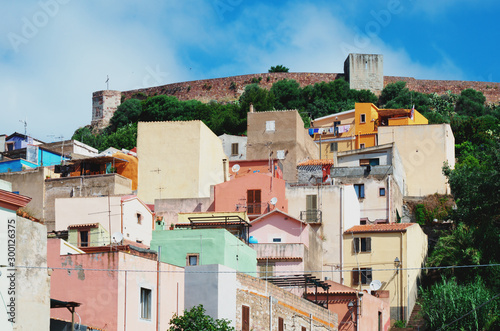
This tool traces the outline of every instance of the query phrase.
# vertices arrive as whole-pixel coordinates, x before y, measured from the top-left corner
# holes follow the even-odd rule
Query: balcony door
[[[247,190],[247,214],[261,214],[261,190]]]

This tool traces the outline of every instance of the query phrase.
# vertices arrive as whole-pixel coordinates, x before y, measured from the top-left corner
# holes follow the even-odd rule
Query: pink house
[[[294,274],[300,274],[310,270],[321,270],[320,262],[317,257],[319,256],[318,252],[321,248],[321,242],[316,236],[315,232],[309,224],[291,216],[280,210],[276,209],[253,220],[250,227],[251,245],[257,252],[257,257],[260,277],[283,276]]]
[[[283,175],[282,164],[279,159],[265,159],[261,160],[245,160],[231,161],[229,162],[230,170],[230,178],[236,178],[248,175],[254,173],[266,173],[270,174],[274,177],[283,179]]]
[[[318,288],[318,293],[308,292],[307,297],[311,300],[328,301],[328,309],[338,315],[338,331],[369,330],[380,330],[387,331],[390,327],[390,312],[389,295],[388,291],[372,291],[372,295],[367,291],[357,292],[357,290],[341,284],[329,280],[325,282],[330,285],[328,297],[323,289]]]
[[[272,210],[277,209],[286,212],[288,211],[288,201],[285,196],[285,182],[283,179],[272,177],[272,175],[256,172],[244,176],[238,177],[226,182],[218,184],[214,186],[214,212],[246,211],[250,220],[254,219]]]
[[[168,329],[169,321],[174,313],[182,313],[184,308],[184,279],[183,268],[156,261],[156,254],[138,249],[128,252],[113,250],[108,247],[102,247],[103,251],[89,254],[71,254],[63,255],[65,242],[60,239],[48,239],[48,266],[54,270],[51,276],[51,297],[58,300],[79,302],[81,306],[76,310],[84,325],[107,330],[147,330]],[[71,322],[71,314],[66,309],[52,309],[51,317]],[[76,317],[76,323],[80,320]]]

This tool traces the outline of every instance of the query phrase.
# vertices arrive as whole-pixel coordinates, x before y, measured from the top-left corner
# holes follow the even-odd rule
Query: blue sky
[[[500,29],[496,20],[500,12],[500,2],[492,0],[385,0],[295,1],[191,0],[177,1],[77,0],[5,1],[0,2],[0,95],[1,105],[0,135],[25,131],[21,120],[27,119],[29,133],[40,140],[53,141],[57,135],[69,139],[76,128],[91,123],[91,93],[106,88],[106,75],[110,77],[110,89],[125,90],[191,80],[265,72],[273,65],[282,64],[297,72],[342,72],[345,58],[349,52],[384,54],[384,75],[407,76],[424,79],[500,81],[500,66],[498,62]]]

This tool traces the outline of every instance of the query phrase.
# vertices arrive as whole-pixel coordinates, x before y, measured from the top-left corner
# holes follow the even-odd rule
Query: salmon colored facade
[[[60,255],[61,247],[64,241],[57,239],[49,239],[47,248],[49,268],[54,268],[51,277],[51,284],[50,297],[57,300],[78,302],[82,305],[76,309],[82,324],[105,330],[157,330],[157,324],[162,331],[169,327],[169,321],[174,313],[182,313],[184,308],[184,279],[183,268],[178,267],[164,263],[159,263],[154,259],[134,255],[121,251],[110,251],[103,253]],[[71,322],[71,313],[66,309],[51,309],[51,317]],[[75,314],[75,320],[80,321]],[[167,272],[157,273],[158,270]],[[124,270],[119,272],[112,270]]]
[[[355,109],[322,117],[315,120],[311,123],[312,128],[309,133],[313,135],[315,142],[320,145],[321,153],[321,158],[332,159],[334,152],[351,150],[370,147],[378,145],[378,127],[383,126],[428,125],[428,120],[416,110],[412,109],[380,109],[371,103],[355,103]]]
[[[278,159],[266,159],[262,160],[247,160],[229,161],[229,170],[230,178],[236,178],[250,174],[255,173],[271,173],[275,178],[279,178],[283,179],[283,175],[282,166]]]
[[[214,186],[214,212],[233,211],[246,211],[249,219],[251,220],[276,208],[284,212],[288,212],[288,201],[285,195],[285,180],[273,177],[269,174],[256,173],[252,173]],[[276,198],[277,202],[274,206],[271,202],[272,198]]]

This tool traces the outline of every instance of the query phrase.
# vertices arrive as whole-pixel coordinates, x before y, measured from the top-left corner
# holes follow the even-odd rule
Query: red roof
[[[334,163],[332,159],[313,159],[309,160],[302,162],[299,163],[298,166],[302,166],[321,165],[333,165]]]
[[[405,232],[407,228],[416,225],[416,223],[392,223],[388,224],[378,224],[360,225],[354,226],[344,232],[346,233],[357,233],[380,232]]]

